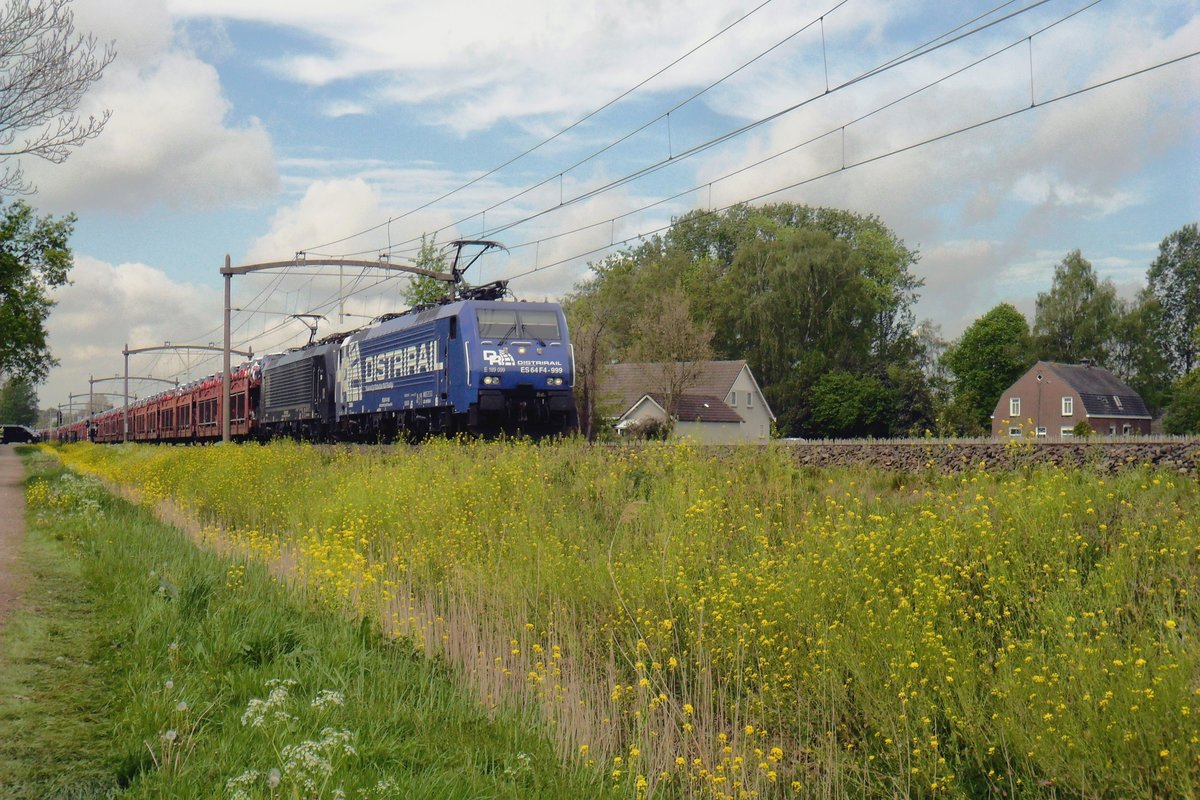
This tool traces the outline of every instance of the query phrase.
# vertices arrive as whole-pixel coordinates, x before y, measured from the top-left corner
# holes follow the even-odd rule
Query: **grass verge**
[[[414,652],[408,643],[383,638],[372,623],[351,624],[338,615],[305,608],[258,565],[226,561],[197,548],[141,510],[110,496],[94,480],[81,478],[42,458],[27,461],[28,532],[24,555],[30,578],[23,607],[6,628],[0,683],[0,797],[15,798],[149,797],[196,798],[230,797],[477,798],[596,796],[584,774],[563,773],[549,742],[534,726],[502,709],[489,714],[459,692],[441,665]]]

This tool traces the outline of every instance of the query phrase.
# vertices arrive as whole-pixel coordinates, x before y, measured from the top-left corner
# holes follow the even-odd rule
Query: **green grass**
[[[334,797],[339,789],[349,798],[491,798],[596,796],[585,775],[563,772],[547,739],[536,727],[501,709],[489,714],[462,693],[439,662],[421,656],[406,642],[382,638],[375,625],[304,607],[258,565],[225,561],[192,545],[181,534],[87,481],[42,461],[30,463],[25,564],[30,575],[23,607],[5,630],[6,661],[0,669],[0,798],[164,797]]]

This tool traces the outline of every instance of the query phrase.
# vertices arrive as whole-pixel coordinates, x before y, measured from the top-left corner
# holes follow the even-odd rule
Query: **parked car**
[[[38,433],[23,425],[11,424],[4,424],[0,426],[0,444],[17,443],[35,443],[40,441],[40,437]]]

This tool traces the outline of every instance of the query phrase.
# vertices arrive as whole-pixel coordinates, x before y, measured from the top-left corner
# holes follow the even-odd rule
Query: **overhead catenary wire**
[[[823,92],[812,95],[775,112],[693,146],[682,152],[646,165],[581,194],[504,224],[480,231],[481,238],[492,238],[503,232],[619,187],[669,165],[673,165],[776,120],[810,104],[954,43],[1041,7],[1052,0],[1038,0],[999,19],[988,22],[964,32],[963,28],[1010,5],[1013,0],[1007,0],[989,11],[936,36]],[[467,222],[543,186],[564,171],[569,171],[587,162],[681,107],[682,102],[630,133],[603,147],[572,165],[485,208],[463,217],[436,230],[434,235],[457,228]],[[745,63],[695,94],[683,103],[694,100],[743,68]],[[784,41],[818,22],[818,17],[790,34]],[[420,240],[416,237],[397,243],[401,247],[415,243]],[[768,50],[754,57],[750,63],[764,55]]]
[[[333,241],[307,248],[307,252],[321,250],[381,229],[451,197],[510,166],[546,146],[595,116],[611,107],[691,56],[725,34],[775,0],[764,0],[721,29],[653,73],[569,125],[515,156],[479,175],[454,189],[370,228],[354,233]]]
[[[1198,50],[1128,73],[1071,91],[946,132],[855,162],[849,163],[816,175],[748,197],[715,209],[706,209],[704,213],[715,214],[745,203],[752,203],[846,171],[904,153],[1032,111],[1160,69],[1200,56]],[[509,275],[506,279],[511,281],[612,249],[616,246],[611,244],[585,251],[536,268]],[[662,233],[671,227],[667,224],[626,237],[619,244],[623,245],[631,241]]]
[[[613,225],[618,221],[707,188],[814,143],[836,133],[844,133],[847,128],[895,106],[1006,52],[1024,44],[1029,40],[1061,24],[1099,4],[1103,0],[1093,0],[1035,31],[989,53],[848,121],[834,126],[803,141],[714,178],[620,214],[590,223],[565,231],[509,246],[510,251],[539,245],[594,228]],[[655,169],[661,169],[667,165],[661,164]],[[843,145],[843,165],[845,156]]]

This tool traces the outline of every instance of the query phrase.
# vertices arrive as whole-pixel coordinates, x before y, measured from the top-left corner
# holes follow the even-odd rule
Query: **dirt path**
[[[0,446],[0,629],[2,629],[9,615],[14,608],[21,589],[16,568],[16,562],[25,531],[24,522],[24,492],[21,485],[24,475],[24,467],[13,446]]]

